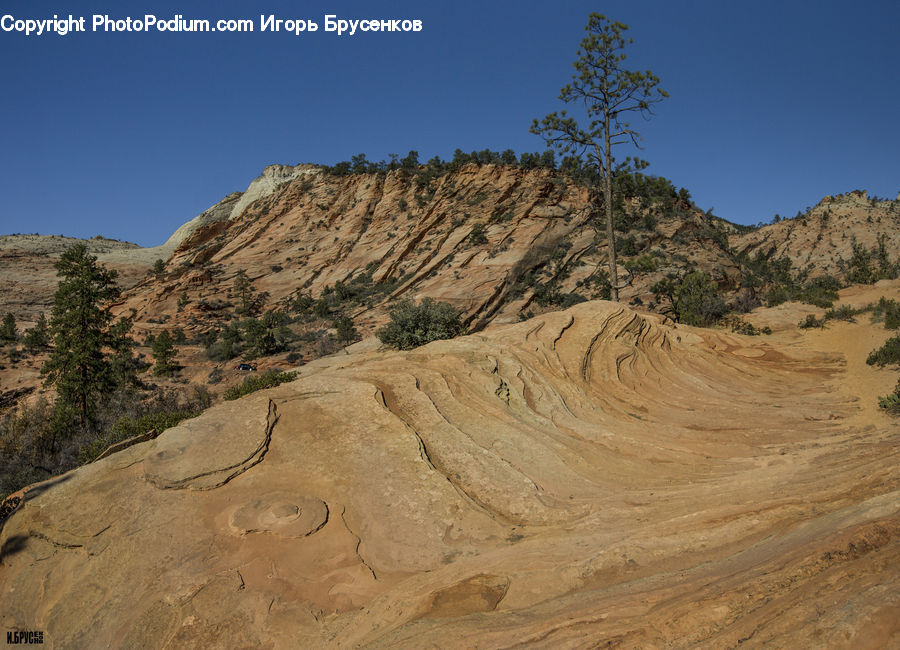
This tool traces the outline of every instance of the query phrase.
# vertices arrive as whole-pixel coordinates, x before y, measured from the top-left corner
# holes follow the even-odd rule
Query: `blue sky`
[[[900,190],[900,89],[898,85],[900,4],[890,0],[846,2],[726,2],[708,0],[517,2],[455,0],[447,3],[318,1],[296,2],[52,2],[4,1],[0,14],[32,19],[56,14],[134,16],[253,19],[258,29],[260,14],[314,19],[320,31],[304,34],[93,33],[32,37],[0,31],[0,197],[0,233],[31,232],[88,237],[99,234],[152,246],[163,242],[172,231],[231,191],[243,190],[267,163],[333,163],[363,152],[375,160],[416,149],[424,160],[436,154],[448,159],[456,148],[531,151],[543,149],[542,140],[527,131],[532,119],[561,108],[558,91],[568,80],[589,12],[598,11],[630,25],[629,66],[655,72],[670,95],[651,121],[639,124],[647,146],[640,155],[651,162],[650,171],[689,189],[700,207],[742,224],[768,220],[776,213],[792,216],[826,195],[860,188],[893,199]],[[325,13],[345,18],[419,18],[425,26],[421,33],[370,33],[339,37],[321,28]]]

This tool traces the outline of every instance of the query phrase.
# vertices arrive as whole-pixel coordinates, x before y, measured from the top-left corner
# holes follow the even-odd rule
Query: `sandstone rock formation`
[[[897,201],[869,199],[865,191],[855,191],[842,195],[825,197],[805,214],[793,219],[788,219],[742,235],[732,235],[729,242],[740,252],[776,257],[788,256],[797,268],[813,267],[816,273],[827,273],[840,276],[840,261],[848,261],[852,256],[852,242],[856,241],[867,249],[876,248],[879,234],[884,236],[886,248],[893,260],[900,250],[900,206]]]
[[[870,392],[889,372],[868,367],[858,353],[888,335],[869,323],[841,323],[823,332],[747,337],[684,327],[607,302],[593,302],[404,353],[382,351],[370,343],[305,366],[297,381],[220,406],[157,437],[31,489],[1,530],[0,615],[5,628],[42,629],[53,646],[182,647],[506,647],[520,644],[547,647],[888,647],[900,644],[900,481],[897,422],[878,413]]]
[[[233,314],[210,308],[210,304],[228,304],[237,271],[245,271],[259,294],[267,294],[265,309],[282,307],[300,291],[318,297],[325,288],[369,272],[375,282],[394,281],[390,291],[351,313],[366,334],[384,321],[387,302],[400,297],[430,297],[451,303],[464,312],[467,324],[477,328],[492,322],[516,322],[522,314],[542,312],[535,293],[539,285],[589,298],[596,297],[606,255],[605,232],[586,205],[586,192],[557,171],[471,164],[434,179],[400,170],[379,174],[331,175],[314,165],[271,165],[242,192],[233,193],[177,229],[162,246],[144,249],[100,239],[99,261],[120,270],[126,292],[116,312],[125,315],[135,309],[138,333],[154,332],[150,319],[196,332],[223,325]],[[636,224],[627,238],[634,251],[620,250],[621,274],[631,282],[621,293],[623,301],[649,306],[655,298],[649,288],[659,279],[690,267],[710,272],[726,295],[741,286],[741,269],[734,252],[791,258],[796,268],[838,274],[840,261],[850,259],[853,237],[870,249],[883,234],[890,259],[900,257],[900,202],[871,200],[862,191],[825,199],[803,216],[747,232],[674,198],[660,202],[632,199],[627,207]],[[0,313],[7,309],[28,325],[49,306],[56,283],[53,264],[63,245],[35,247],[34,236],[0,238]],[[625,266],[645,255],[655,269],[627,272]],[[166,271],[159,277],[147,273],[156,258],[166,260]]]
[[[606,258],[605,230],[588,208],[586,191],[558,172],[493,165],[467,165],[454,172],[422,182],[421,178],[400,170],[379,174],[330,175],[315,166],[270,167],[241,195],[235,194],[180,229],[179,243],[162,278],[148,278],[126,293],[120,311],[136,310],[138,322],[162,314],[184,328],[206,328],[230,315],[209,309],[210,301],[232,298],[236,272],[245,271],[259,293],[267,294],[266,309],[282,307],[300,291],[318,298],[326,288],[369,272],[376,283],[393,281],[392,290],[351,313],[367,334],[385,320],[385,305],[393,299],[430,297],[451,303],[463,312],[468,325],[477,329],[493,322],[516,322],[522,314],[542,312],[536,293],[539,285],[588,298],[595,297]],[[882,233],[890,260],[900,257],[900,204],[890,201],[873,202],[858,193],[825,199],[807,215],[747,232],[674,199],[670,206],[634,199],[628,207],[637,224],[627,237],[633,250],[620,250],[621,276],[631,282],[621,293],[623,302],[650,305],[655,299],[650,287],[661,278],[689,267],[709,272],[727,296],[741,287],[742,275],[735,253],[791,258],[797,270],[812,266],[815,273],[839,274],[839,261],[850,259],[852,237],[870,249]],[[625,266],[646,255],[654,269],[628,272]]]

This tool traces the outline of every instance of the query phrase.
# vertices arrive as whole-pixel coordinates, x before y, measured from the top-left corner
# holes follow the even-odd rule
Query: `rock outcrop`
[[[5,629],[40,629],[54,646],[191,647],[504,647],[509,645],[659,647],[811,646],[884,647],[900,642],[900,474],[897,461],[899,428],[858,391],[880,372],[843,350],[887,335],[869,324],[839,324],[834,330],[798,339],[795,331],[760,339],[684,327],[607,302],[594,302],[404,353],[362,348],[307,364],[296,381],[222,405],[159,436],[31,489],[1,530],[0,615]]]

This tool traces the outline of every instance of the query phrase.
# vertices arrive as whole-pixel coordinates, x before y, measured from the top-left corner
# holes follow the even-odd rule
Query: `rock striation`
[[[897,423],[878,413],[870,396],[858,392],[882,373],[843,351],[886,334],[865,323],[846,323],[810,339],[791,332],[761,339],[685,327],[601,300],[400,354],[367,343],[306,365],[296,381],[212,409],[159,436],[28,490],[0,533],[0,617],[5,628],[41,629],[54,646],[203,647],[506,647],[512,645],[654,647],[887,647],[900,642],[900,482]]]

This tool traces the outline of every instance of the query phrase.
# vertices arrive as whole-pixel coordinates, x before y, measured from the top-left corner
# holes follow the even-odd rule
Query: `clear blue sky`
[[[860,188],[893,199],[900,190],[900,37],[900,4],[893,0],[843,2],[690,0],[561,2],[351,2],[347,1],[265,2],[57,2],[12,0],[3,3],[0,13],[31,19],[56,14],[131,16],[183,14],[186,18],[251,18],[258,28],[260,13],[315,19],[321,30],[311,34],[92,33],[34,37],[0,31],[0,233],[31,232],[89,237],[98,234],[153,246],[163,242],[173,230],[232,191],[243,190],[267,163],[333,163],[364,151],[373,160],[416,149],[424,160],[436,154],[447,159],[458,148],[528,151],[543,149],[541,140],[527,131],[532,119],[560,108],[558,89],[567,82],[589,12],[598,11],[630,25],[629,65],[654,71],[671,96],[642,128],[650,170],[688,188],[699,206],[736,222],[751,223],[797,212],[828,194]],[[425,24],[421,33],[372,33],[338,37],[321,29],[325,13],[347,18],[419,18]]]

